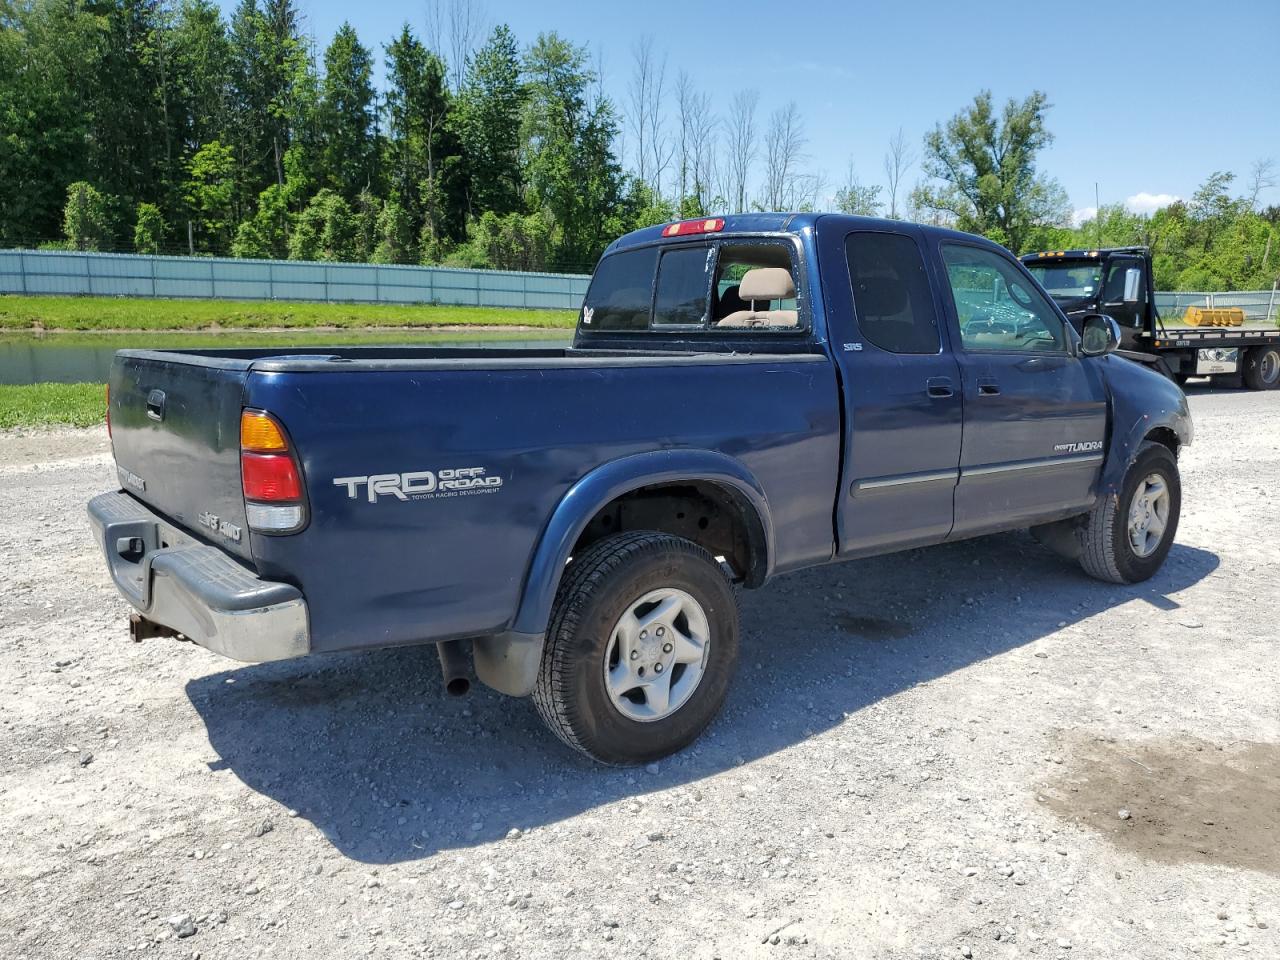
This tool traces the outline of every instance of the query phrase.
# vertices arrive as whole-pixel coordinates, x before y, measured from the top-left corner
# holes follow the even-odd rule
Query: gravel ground
[[[529,704],[480,691],[464,702],[445,698],[430,648],[242,667],[175,640],[128,643],[125,614],[89,536],[83,502],[112,483],[107,443],[99,430],[0,435],[0,544],[6,558],[0,618],[0,952],[5,958],[462,957],[774,958],[1280,956],[1280,677],[1275,658],[1280,564],[1280,396],[1193,390],[1198,442],[1182,457],[1186,495],[1179,541],[1160,576],[1134,589],[1096,584],[1017,533],[798,574],[744,597],[743,661],[725,713],[695,748],[649,769],[606,771],[574,758],[540,726]]]

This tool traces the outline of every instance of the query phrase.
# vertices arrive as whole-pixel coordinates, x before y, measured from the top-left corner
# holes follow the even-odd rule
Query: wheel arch
[[[746,568],[734,570],[749,587],[762,584],[773,570],[774,536],[767,498],[760,484],[742,463],[724,454],[709,450],[675,449],[634,455],[605,463],[578,480],[559,501],[542,533],[529,564],[512,630],[524,634],[542,634],[546,629],[560,581],[575,549],[593,542],[592,523],[609,514],[612,507],[654,494],[659,497],[686,496],[688,491],[725,510],[745,534],[745,550],[737,561]],[[598,532],[603,536],[638,528],[614,525]],[[699,543],[699,537],[667,526],[665,532],[675,532]],[[659,522],[644,529],[665,529]]]

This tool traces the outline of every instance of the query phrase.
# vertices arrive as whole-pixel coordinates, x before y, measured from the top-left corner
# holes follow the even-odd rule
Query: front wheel
[[[1081,548],[1080,562],[1085,571],[1096,578],[1114,583],[1131,584],[1150,579],[1162,565],[1173,543],[1180,515],[1181,489],[1176,457],[1167,447],[1153,442],[1146,442],[1126,473],[1120,491],[1100,498],[1078,529]]]
[[[620,533],[589,547],[570,567],[558,592],[532,700],[545,723],[565,744],[605,764],[636,764],[658,759],[681,749],[697,738],[720,710],[736,664],[739,626],[736,591],[720,564],[703,548],[682,538],[656,532]]]

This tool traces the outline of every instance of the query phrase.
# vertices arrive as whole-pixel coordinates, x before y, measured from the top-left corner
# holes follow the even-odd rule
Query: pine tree
[[[322,138],[321,181],[345,197],[354,198],[364,189],[372,186],[375,180],[376,142],[374,135],[374,91],[372,85],[372,57],[370,51],[361,44],[355,31],[349,23],[343,23],[324,55],[325,72],[321,85],[321,98],[318,107],[318,128]]]

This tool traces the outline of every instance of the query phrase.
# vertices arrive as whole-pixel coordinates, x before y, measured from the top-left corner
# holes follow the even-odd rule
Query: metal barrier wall
[[[0,293],[125,296],[173,298],[350,302],[457,305],[576,310],[580,306],[590,279],[587,275],[470,270],[440,267],[330,263],[47,251],[0,250]],[[1157,292],[1155,305],[1166,319],[1181,318],[1188,306],[1243,307],[1250,322],[1276,319],[1280,306],[1280,293],[1274,290],[1225,292]]]
[[[471,270],[439,267],[278,261],[46,251],[7,251],[0,251],[0,293],[121,296],[174,298],[432,304],[575,310],[581,305],[590,277],[582,275]]]

